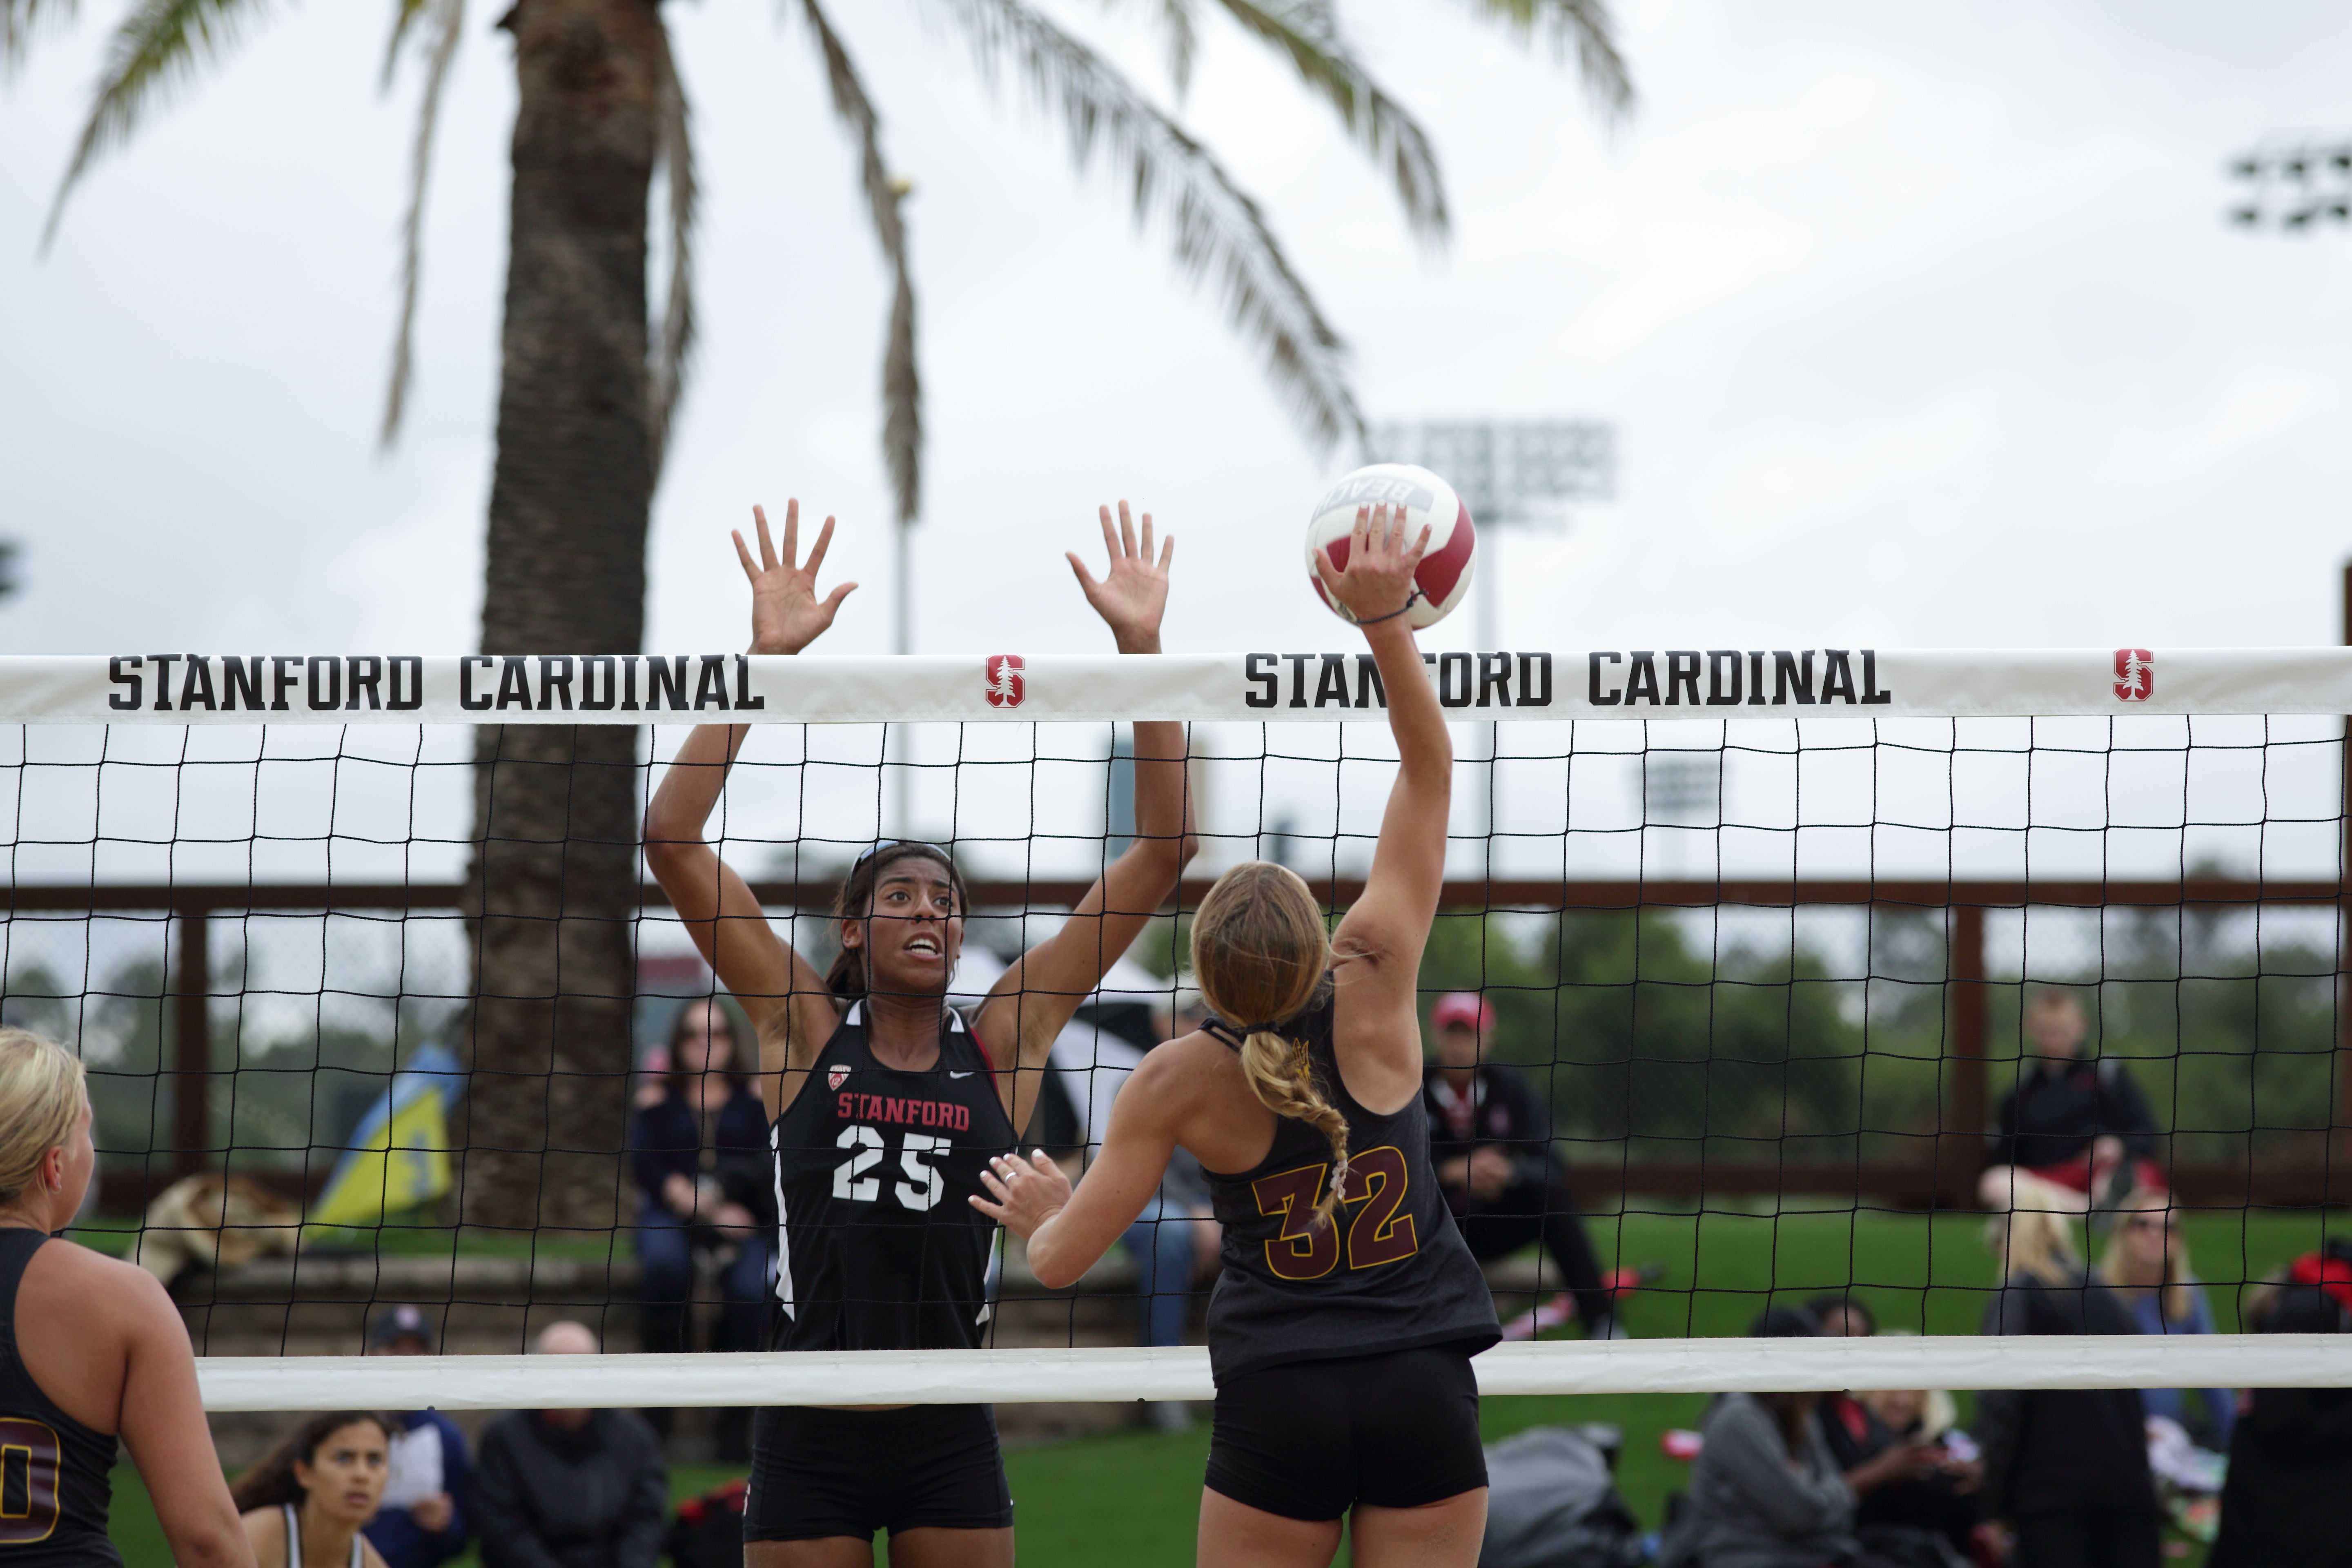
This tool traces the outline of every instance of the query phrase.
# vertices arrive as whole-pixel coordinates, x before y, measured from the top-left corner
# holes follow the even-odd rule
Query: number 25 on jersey
[[[1347,1184],[1332,1223],[1318,1223],[1315,1213],[1331,1169],[1328,1162],[1261,1177],[1252,1187],[1261,1215],[1284,1219],[1278,1237],[1265,1243],[1268,1268],[1279,1279],[1303,1281],[1322,1278],[1338,1268],[1341,1250],[1340,1223],[1345,1223],[1346,1265],[1359,1271],[1399,1261],[1418,1252],[1418,1237],[1413,1215],[1400,1212],[1406,1195],[1408,1166],[1401,1151],[1389,1145],[1351,1154]]]
[[[849,1154],[835,1170],[832,1194],[837,1201],[875,1202],[881,1198],[882,1176],[868,1173],[885,1161],[886,1141],[880,1130],[862,1124],[844,1126],[835,1143]],[[918,1213],[932,1210],[945,1192],[943,1173],[926,1163],[925,1156],[943,1153],[951,1146],[949,1138],[908,1131],[902,1134],[899,1165],[906,1178],[891,1183],[891,1193],[900,1208]]]

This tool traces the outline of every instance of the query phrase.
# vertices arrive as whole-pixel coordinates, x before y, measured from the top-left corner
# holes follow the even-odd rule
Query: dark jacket
[[[1939,1470],[1917,1477],[1885,1482],[1860,1494],[1856,1518],[1858,1531],[1882,1525],[1920,1529],[1941,1534],[1964,1552],[1969,1534],[1979,1520],[1979,1500],[1974,1492],[1960,1492],[1956,1477]],[[1816,1412],[1829,1450],[1842,1470],[1850,1473],[1895,1446],[1902,1438],[1863,1404],[1845,1393],[1825,1394]]]
[[[438,1436],[443,1490],[453,1501],[449,1525],[438,1534],[423,1530],[406,1507],[383,1507],[362,1529],[389,1568],[432,1568],[461,1553],[468,1540],[473,1470],[464,1436],[454,1422],[436,1410],[398,1414],[390,1418],[401,1424],[404,1442],[415,1440],[404,1435],[429,1431]]]
[[[556,1427],[542,1412],[522,1411],[502,1417],[484,1432],[474,1483],[475,1521],[484,1568],[656,1568],[663,1550],[667,1513],[667,1482],[658,1439],[640,1419],[626,1411],[595,1410],[577,1431]]]
[[[662,1189],[670,1174],[685,1175],[691,1182],[709,1175],[719,1181],[728,1198],[747,1206],[762,1224],[772,1224],[774,1205],[767,1117],[756,1093],[739,1084],[719,1110],[712,1148],[704,1149],[698,1120],[688,1100],[675,1093],[636,1111],[631,1121],[629,1145],[635,1179],[649,1201],[659,1205]]]
[[[2352,1497],[2352,1389],[2264,1389],[2252,1390],[2250,1409],[2238,1419],[2231,1447],[2220,1533],[2208,1559],[2209,1568],[2268,1568],[2278,1563],[2296,1568],[2352,1568],[2352,1512],[2347,1512],[2347,1497]]]
[[[2145,1098],[2119,1060],[2076,1058],[2061,1063],[2028,1057],[2021,1065],[2020,1079],[2000,1102],[1989,1163],[2038,1169],[2063,1164],[2085,1153],[2099,1135],[2116,1136],[2134,1158],[2154,1158],[2157,1129]]]
[[[2142,1404],[2137,1390],[2060,1389],[1980,1393],[1975,1434],[1983,1450],[1983,1504],[1990,1516],[2007,1519],[2073,1512],[2084,1504],[2145,1500],[2151,1514],[2157,1507],[2148,1464]],[[1988,1307],[1984,1331],[1989,1334],[2130,1334],[2135,1329],[2121,1301],[2093,1274],[2084,1271],[2054,1283],[2021,1272],[2010,1279]]]
[[[1543,1102],[1528,1077],[1514,1067],[1483,1062],[1475,1071],[1465,1124],[1458,1099],[1450,1109],[1441,1089],[1443,1069],[1433,1062],[1425,1065],[1423,1100],[1429,1121],[1432,1165],[1442,1166],[1450,1160],[1465,1157],[1480,1146],[1494,1145],[1510,1155],[1516,1167],[1515,1184],[1544,1181],[1544,1164],[1551,1159],[1549,1121]],[[1449,1200],[1457,1214],[1464,1209],[1467,1189],[1448,1189]]]

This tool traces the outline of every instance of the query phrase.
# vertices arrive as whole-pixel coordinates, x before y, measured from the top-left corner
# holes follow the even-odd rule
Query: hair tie
[[[1396,611],[1372,617],[1358,619],[1356,623],[1360,626],[1381,623],[1404,615],[1410,611],[1414,605],[1426,597],[1422,589],[1416,584],[1410,594],[1404,605]]]

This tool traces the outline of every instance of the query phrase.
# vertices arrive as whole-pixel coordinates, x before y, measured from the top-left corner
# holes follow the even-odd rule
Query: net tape
[[[0,722],[212,724],[362,722],[633,724],[675,720],[824,723],[1170,720],[1314,722],[1384,710],[1384,696],[1369,654],[1351,652],[1128,656],[370,655],[0,657]],[[2284,714],[2352,712],[2352,649],[1889,650],[1822,648],[1424,652],[1443,705],[1465,717],[1528,720],[1785,716],[1813,710],[1865,717],[2061,716],[2125,712]]]
[[[200,1358],[199,1384],[208,1410],[287,1411],[325,1408],[481,1409],[808,1405],[1208,1401],[1215,1394],[1206,1348],[1186,1347],[749,1353],[692,1358],[678,1355]],[[1482,1395],[1969,1389],[2352,1386],[2352,1335],[2272,1334],[2183,1336],[1983,1336],[1618,1341],[1496,1345],[1473,1360]]]

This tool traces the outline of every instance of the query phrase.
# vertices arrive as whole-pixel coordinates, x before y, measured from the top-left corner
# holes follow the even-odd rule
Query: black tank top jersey
[[[796,1098],[772,1129],[779,1220],[779,1277],[772,1345],[792,1351],[978,1348],[989,1312],[985,1276],[996,1223],[969,1205],[989,1157],[1010,1152],[1017,1139],[997,1094],[990,1058],[961,1016],[950,1010],[941,1026],[940,1059],[929,1071],[898,1071],[878,1064],[868,1043],[861,1002],[851,1005]]]
[[[0,1227],[0,1568],[121,1568],[122,1559],[108,1534],[111,1471],[118,1444],[113,1436],[97,1433],[68,1416],[43,1393],[23,1364],[15,1332],[16,1295],[26,1266],[48,1237],[29,1227]]]
[[[1473,1354],[1498,1342],[1500,1333],[1489,1288],[1453,1219],[1431,1165],[1425,1109],[1418,1093],[1392,1115],[1372,1113],[1346,1093],[1332,1046],[1333,998],[1328,982],[1319,998],[1282,1033],[1307,1041],[1314,1081],[1349,1124],[1350,1169],[1346,1191],[1328,1225],[1313,1224],[1314,1210],[1329,1185],[1332,1165],[1329,1145],[1318,1130],[1295,1119],[1278,1118],[1272,1149],[1256,1167],[1235,1175],[1209,1172],[1213,1214],[1223,1227],[1223,1270],[1211,1300],[1207,1333],[1213,1373],[1219,1381],[1274,1365],[1465,1342]],[[1213,1037],[1237,1049],[1238,1037],[1222,1023],[1209,1026]]]

